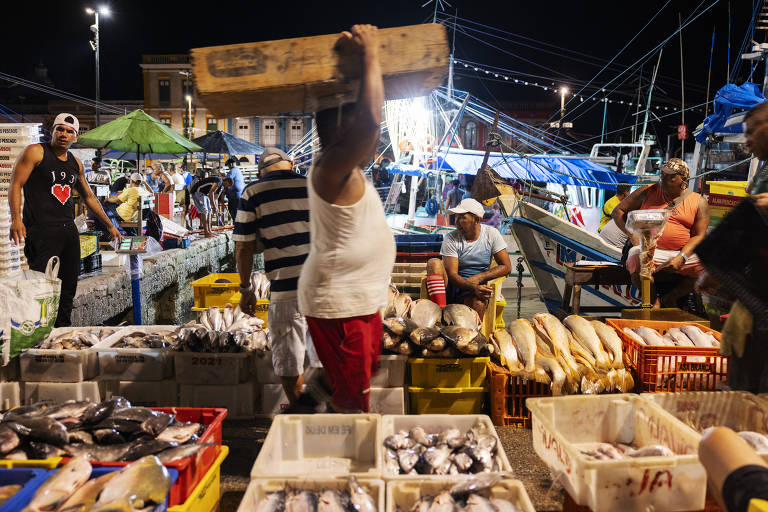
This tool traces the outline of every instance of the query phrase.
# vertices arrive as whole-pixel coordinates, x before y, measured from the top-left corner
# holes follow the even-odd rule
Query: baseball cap
[[[62,125],[70,127],[74,129],[76,133],[79,133],[79,122],[77,118],[73,115],[68,113],[61,113],[56,116],[53,125],[54,128],[59,125]]]
[[[137,172],[133,172],[135,173],[130,174],[130,180],[133,182],[142,182],[143,180],[143,178],[141,174]]]
[[[466,198],[461,201],[457,206],[447,211],[453,214],[470,213],[480,218],[484,216],[485,211],[483,206],[476,200],[471,198]]]
[[[283,151],[278,148],[274,147],[268,147],[261,155],[259,159],[258,168],[259,172],[263,169],[280,161],[292,161],[292,159]]]
[[[667,174],[679,174],[685,178],[689,177],[689,169],[686,163],[682,160],[678,158],[672,158],[663,164],[661,169],[662,173]]]

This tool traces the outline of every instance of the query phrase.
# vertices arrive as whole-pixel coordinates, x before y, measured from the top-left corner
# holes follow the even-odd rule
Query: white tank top
[[[341,206],[325,202],[313,189],[312,180],[308,178],[307,183],[310,214],[310,228],[311,250],[302,268],[298,286],[298,300],[300,312],[306,316],[329,319],[354,317],[373,314],[387,304],[388,288],[395,259],[396,246],[379,196],[372,184],[365,179],[365,190],[361,199],[354,205]]]

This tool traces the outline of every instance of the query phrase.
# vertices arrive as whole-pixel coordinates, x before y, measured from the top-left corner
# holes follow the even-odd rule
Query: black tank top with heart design
[[[24,196],[23,221],[26,227],[36,226],[57,225],[73,223],[75,214],[73,195],[75,189],[79,184],[79,166],[75,157],[68,150],[66,161],[60,160],[56,155],[48,143],[41,143],[44,155],[40,163],[34,167],[23,189]]]

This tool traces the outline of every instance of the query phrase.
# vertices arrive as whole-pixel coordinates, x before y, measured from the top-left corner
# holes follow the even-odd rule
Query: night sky
[[[450,27],[455,13],[460,17],[455,40],[455,58],[533,75],[539,84],[568,84],[572,92],[586,82],[662,8],[661,12],[617,59],[612,68],[598,76],[592,85],[603,85],[675,31],[679,12],[684,20],[700,5],[698,12],[715,4],[683,31],[686,105],[704,102],[713,27],[716,33],[710,98],[727,80],[728,0],[662,0],[638,2],[592,0],[581,2],[559,0],[546,2],[451,0],[441,17]],[[184,53],[195,47],[339,32],[354,23],[372,23],[383,27],[416,24],[432,19],[432,4],[421,8],[423,1],[376,2],[370,1],[336,2],[208,2],[206,9],[194,8],[192,2],[110,0],[112,16],[101,20],[101,97],[109,100],[142,99],[140,64],[141,54]],[[92,98],[94,90],[94,58],[88,42],[93,16],[86,15],[84,7],[95,4],[76,2],[4,2],[4,25],[0,37],[3,47],[2,72],[31,79],[34,65],[42,60],[57,88]],[[464,67],[457,69],[456,88],[467,90],[491,104],[534,101],[553,114],[559,109],[559,97],[551,91],[477,78],[485,75]],[[658,104],[680,106],[680,50],[677,35],[665,45],[655,99]],[[736,65],[755,0],[731,0],[731,67]],[[598,107],[578,118],[586,109],[581,105],[569,115],[577,125],[575,131],[585,134],[599,133],[602,110]],[[612,85],[611,89],[629,75],[630,79],[610,97],[635,102],[639,65]],[[634,107],[609,106],[611,128],[629,124]],[[643,83],[647,83],[657,54],[643,66]],[[493,37],[479,23],[511,33],[497,35],[515,42]],[[667,118],[656,128],[664,132],[680,120]],[[745,63],[733,81],[740,83],[750,74]],[[756,69],[756,82],[762,82],[763,65]],[[693,113],[697,124],[704,113]],[[543,42],[550,53],[540,51]]]

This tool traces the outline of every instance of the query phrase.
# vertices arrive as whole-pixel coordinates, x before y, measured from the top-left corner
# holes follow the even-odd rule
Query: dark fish
[[[98,423],[111,415],[116,411],[131,407],[131,405],[129,401],[122,397],[113,397],[112,399],[100,402],[86,412],[83,417],[83,422],[91,424]]]
[[[126,439],[117,431],[113,429],[109,428],[104,428],[102,429],[92,430],[93,438],[97,444],[121,444],[126,442]]]
[[[0,453],[7,453],[12,451],[18,447],[20,442],[19,435],[11,429],[7,427],[0,426]]]
[[[173,422],[175,416],[157,411],[144,407],[132,407],[127,409],[123,409],[114,413],[110,418],[116,420],[127,420],[140,423],[140,430],[154,436],[158,435]]]
[[[23,416],[14,418],[12,422],[4,423],[20,435],[32,439],[41,441],[58,446],[62,446],[67,443],[68,439],[67,431],[64,425],[58,421],[54,419],[46,417],[30,417]]]
[[[124,454],[130,450],[133,445],[132,443],[122,443],[124,444],[102,445],[71,444],[63,447],[69,455],[82,457],[89,461],[112,462],[119,461]]]
[[[165,430],[174,420],[174,415],[170,415],[164,413],[160,413],[156,416],[150,417],[141,423],[141,430],[154,437],[157,436]]]
[[[68,401],[61,404],[50,406],[41,412],[42,416],[48,417],[59,420],[70,418],[80,421],[90,409],[94,408],[98,405],[96,403],[84,401]]]
[[[83,430],[77,430],[68,432],[68,443],[77,443],[94,444],[94,439],[91,433]]]
[[[145,456],[155,454],[171,448],[175,448],[178,444],[174,442],[170,442],[154,440],[149,440],[147,441],[138,441],[131,443],[131,448],[119,459],[122,461],[133,461]]]
[[[40,415],[46,408],[46,404],[42,403],[37,403],[31,405],[23,406],[15,408],[5,414],[3,421],[11,420],[15,417],[22,416],[33,416]]]
[[[102,429],[111,429],[116,431],[127,439],[132,438],[134,435],[143,433],[141,430],[141,424],[134,421],[110,417],[103,420],[94,426],[94,431]]]
[[[46,443],[31,441],[28,442],[25,450],[29,458],[34,459],[45,459],[53,457],[63,457],[67,455],[65,451],[58,447]]]

